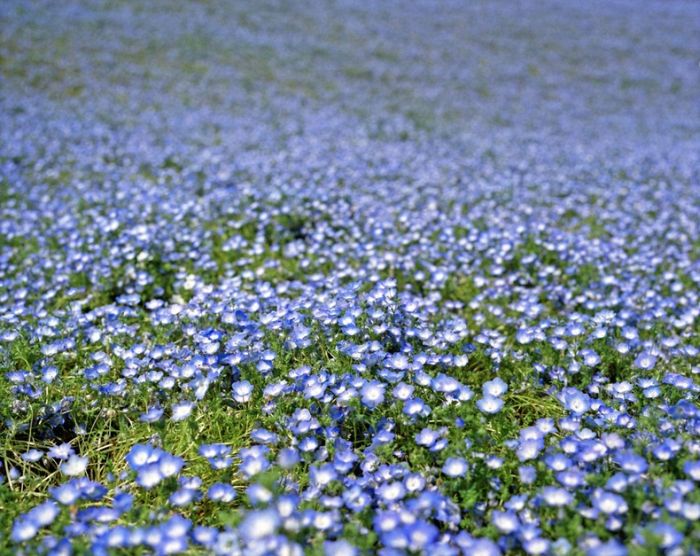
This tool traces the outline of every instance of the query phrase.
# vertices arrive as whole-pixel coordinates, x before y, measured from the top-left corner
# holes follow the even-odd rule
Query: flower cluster
[[[449,10],[427,3],[338,3],[306,9],[249,2],[165,4],[157,2],[9,2],[0,47],[0,410],[2,421],[0,553],[32,554],[115,553],[313,554],[554,555],[696,554],[700,541],[700,132],[697,115],[691,4],[649,1],[632,9],[610,2],[589,11],[571,4],[450,3]]]

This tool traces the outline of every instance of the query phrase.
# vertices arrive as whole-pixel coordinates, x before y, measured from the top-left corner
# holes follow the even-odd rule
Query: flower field
[[[0,554],[370,555],[700,555],[700,4],[682,0],[403,2],[250,1],[7,0],[0,7]]]

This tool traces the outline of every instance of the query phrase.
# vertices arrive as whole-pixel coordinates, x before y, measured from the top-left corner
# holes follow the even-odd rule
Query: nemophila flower
[[[610,478],[606,484],[606,488],[617,492],[621,492],[625,490],[630,483],[633,482],[633,478],[624,473],[620,472],[615,474]]]
[[[318,448],[319,444],[318,439],[313,436],[307,436],[300,441],[298,445],[301,452],[307,453],[314,452]]]
[[[278,440],[278,436],[274,433],[266,429],[259,428],[251,431],[250,436],[253,441],[263,444],[271,445],[276,444]]]
[[[465,475],[467,471],[468,467],[466,461],[462,458],[448,458],[445,462],[442,468],[442,472],[449,477],[461,477]]]
[[[649,351],[643,351],[635,358],[634,365],[638,368],[644,370],[649,370],[653,369],[656,365],[657,357]]]
[[[572,544],[565,538],[561,537],[551,544],[550,548],[551,552],[554,556],[565,556],[571,553],[572,549]]]
[[[57,367],[53,366],[48,366],[43,368],[41,372],[42,376],[41,379],[44,383],[49,384],[53,383],[53,382],[58,376],[59,372]]]
[[[570,458],[563,454],[558,453],[547,455],[544,460],[547,466],[554,471],[562,471],[571,467],[572,463]]]
[[[293,516],[297,510],[301,499],[296,494],[286,494],[278,497],[275,502],[276,509],[281,518],[287,520]],[[336,507],[340,507],[342,505],[342,501],[338,497]]]
[[[646,388],[643,390],[643,394],[644,398],[649,399],[656,399],[661,395],[661,391],[660,387],[656,386],[653,386]]]
[[[508,387],[506,383],[501,379],[497,377],[497,378],[488,381],[483,384],[482,389],[485,398],[490,396],[498,397],[504,394],[508,391]]]
[[[433,390],[444,393],[449,394],[459,391],[462,385],[454,378],[441,373],[436,378],[432,379],[431,383]]]
[[[395,434],[388,430],[380,430],[375,433],[372,444],[374,446],[378,446],[390,443],[394,440]]]
[[[245,380],[236,382],[232,386],[232,391],[234,400],[239,403],[244,403],[249,402],[252,396],[253,388],[251,383]]]
[[[227,503],[233,501],[237,495],[235,489],[230,485],[222,483],[214,483],[209,488],[207,492],[207,497],[213,501]]]
[[[403,413],[409,417],[413,417],[426,416],[430,414],[430,408],[422,399],[418,398],[412,398],[405,401],[403,407]]]
[[[516,455],[521,462],[533,460],[538,457],[543,447],[543,443],[541,439],[531,439],[520,442],[516,451]]]
[[[44,527],[50,525],[58,515],[60,512],[60,508],[54,502],[49,500],[38,505],[33,508],[27,513],[25,517],[35,523],[40,527]]]
[[[79,478],[77,479],[72,479],[71,482],[75,482],[81,490],[81,497],[90,501],[98,501],[104,498],[108,491],[106,487],[99,483],[83,478]]]
[[[201,497],[201,493],[197,489],[189,488],[180,488],[174,492],[170,495],[169,500],[170,504],[177,507],[183,507],[188,505],[197,500]]]
[[[309,470],[309,476],[312,483],[322,488],[326,486],[337,479],[338,475],[333,465],[329,464],[325,464],[321,466],[311,466]]]
[[[425,428],[415,435],[415,442],[420,445],[427,447],[433,446],[436,441],[441,437],[440,431],[428,428]]]
[[[18,518],[13,524],[12,530],[10,536],[11,540],[17,543],[32,539],[37,533],[40,527],[36,523],[29,519],[23,518]]]
[[[545,487],[541,493],[542,498],[547,505],[557,507],[566,506],[572,503],[573,497],[569,491],[563,488],[557,487]]]
[[[271,509],[265,509],[248,512],[238,528],[240,534],[243,539],[250,542],[266,537],[275,533],[280,525],[280,519],[277,513]]]
[[[496,456],[491,455],[486,457],[485,461],[486,465],[489,469],[499,469],[503,466],[504,462],[503,458]]]
[[[192,529],[192,536],[195,542],[207,548],[212,549],[219,535],[219,531],[215,527],[197,526]]]
[[[143,488],[149,489],[157,485],[165,478],[159,467],[158,463],[153,463],[142,466],[139,470],[138,469],[136,483]]]
[[[388,483],[382,483],[377,490],[377,494],[385,503],[391,503],[401,499],[405,496],[406,492],[403,482],[395,481]]]
[[[414,522],[404,526],[404,531],[408,541],[408,547],[414,551],[419,551],[425,549],[436,541],[439,533],[437,527],[423,520],[417,520]]]
[[[518,469],[520,479],[522,483],[527,484],[531,484],[536,480],[537,472],[535,468],[531,466],[520,466]]]
[[[78,500],[79,500],[82,494],[79,482],[71,480],[56,487],[52,487],[48,490],[52,497],[60,503],[66,505],[73,505]]]
[[[503,406],[503,399],[488,395],[486,395],[480,399],[476,402],[478,407],[481,412],[488,414],[494,414],[500,412]]]
[[[87,467],[88,463],[88,457],[81,457],[76,455],[72,455],[68,460],[61,464],[60,469],[63,474],[69,476],[75,476],[80,475],[84,473]]]
[[[690,460],[683,463],[683,470],[686,475],[695,481],[700,482],[700,460],[694,461]]]
[[[37,449],[31,449],[21,455],[23,460],[29,462],[34,462],[38,461],[43,457],[44,453]]]
[[[474,392],[467,386],[461,386],[456,396],[456,399],[461,402],[465,402],[471,400],[474,396]]]
[[[245,477],[249,478],[268,469],[270,465],[269,461],[265,458],[261,457],[244,457],[239,466],[239,470]]]
[[[288,385],[286,381],[280,381],[273,383],[269,384],[264,388],[263,393],[264,398],[275,398],[279,396],[287,389]]]
[[[690,522],[697,522],[700,518],[700,504],[698,503],[683,502],[681,506],[680,513],[683,517]]]
[[[132,469],[136,469],[150,462],[157,461],[158,453],[152,446],[143,444],[137,444],[132,447],[126,457],[128,463]]]
[[[575,469],[569,469],[559,472],[555,475],[558,482],[567,488],[575,488],[586,484],[585,473],[579,470],[574,468]]]
[[[606,542],[600,542],[586,551],[586,556],[627,556],[628,552],[627,548],[614,539]]]
[[[129,510],[133,507],[134,496],[126,492],[119,492],[115,494],[113,503],[114,509],[121,513],[123,513]]]
[[[648,462],[641,456],[632,452],[623,452],[617,454],[614,459],[617,464],[625,471],[629,473],[644,473],[648,468]]]
[[[520,525],[519,519],[515,513],[509,511],[505,512],[497,511],[493,511],[491,517],[492,524],[503,534],[510,534],[516,532]]]
[[[13,525],[10,537],[13,541],[18,543],[31,539],[38,533],[39,529],[52,523],[60,512],[60,508],[52,501],[47,501],[31,509],[30,511],[16,519]]]
[[[401,515],[395,511],[383,510],[376,513],[373,518],[373,527],[376,532],[383,533],[391,531],[401,526],[402,522]]]
[[[394,398],[405,401],[409,399],[412,395],[414,391],[414,387],[410,385],[403,382],[399,382],[392,390],[392,394]]]
[[[465,548],[465,552],[475,556],[501,556],[502,552],[496,543],[488,539],[476,539],[469,543]]]
[[[74,454],[74,450],[69,444],[65,443],[60,445],[50,448],[47,453],[49,457],[62,460],[67,460]]]
[[[362,387],[360,392],[363,405],[370,408],[374,408],[384,401],[384,394],[386,386],[384,384],[377,381],[371,381],[365,383]]]
[[[358,512],[361,511],[368,506],[371,500],[370,496],[360,485],[355,485],[343,492],[342,497],[343,502],[347,508],[354,512]]]
[[[150,408],[139,416],[139,420],[143,422],[149,423],[153,423],[159,421],[162,417],[164,413],[163,409],[157,406],[155,406]]]
[[[421,492],[425,486],[426,482],[425,478],[421,474],[417,473],[411,473],[404,478],[404,486],[408,492]]]
[[[346,540],[339,540],[337,541],[325,541],[323,545],[324,555],[327,556],[355,556],[358,554],[358,550]]]
[[[296,465],[300,460],[298,451],[293,448],[283,448],[279,453],[277,461],[280,466],[284,469],[290,469]]]
[[[171,420],[176,422],[184,420],[190,416],[194,407],[194,402],[182,401],[172,406],[172,411]]]
[[[166,478],[171,477],[179,473],[184,465],[184,460],[161,450],[153,448],[147,445],[135,445],[131,450],[127,456],[127,462],[137,473],[136,481],[139,486],[149,489],[156,485]]]
[[[650,531],[655,537],[659,539],[661,548],[668,549],[678,546],[684,539],[683,534],[670,524],[662,522],[654,523],[650,528]]]
[[[521,344],[526,344],[530,343],[533,339],[533,335],[529,329],[524,328],[520,329],[516,332],[516,341]]]
[[[230,455],[231,448],[224,444],[202,444],[199,448],[199,454],[206,458],[213,469],[227,469],[232,463],[232,459]]]
[[[608,450],[604,444],[595,440],[582,440],[578,442],[578,450],[576,453],[576,459],[583,463],[590,463],[600,459],[607,454]]]
[[[162,553],[176,553],[181,552],[187,549],[189,542],[188,536],[193,524],[183,517],[178,515],[174,515],[166,521],[162,523],[156,528],[152,528],[147,534],[145,539],[146,543],[152,546],[155,551]]]
[[[586,350],[582,350],[581,354],[583,358],[583,362],[588,366],[593,367],[599,364],[601,360],[600,356],[594,350],[588,349],[584,349]]]
[[[546,554],[549,550],[551,544],[549,540],[542,538],[537,537],[535,538],[527,539],[522,543],[523,548],[527,554],[534,555]]]
[[[273,500],[273,493],[263,485],[255,483],[250,485],[246,490],[246,495],[250,503],[255,506],[267,505]]]
[[[349,472],[353,467],[355,463],[359,458],[350,448],[346,449],[340,449],[336,448],[336,452],[333,461],[333,466],[338,473],[345,474]]]
[[[625,501],[621,496],[598,489],[593,494],[591,500],[595,509],[605,514],[614,514],[625,513],[627,510],[627,505]]]
[[[573,388],[567,388],[562,391],[562,401],[567,409],[576,415],[581,415],[589,411],[591,405],[591,401],[589,396]]]

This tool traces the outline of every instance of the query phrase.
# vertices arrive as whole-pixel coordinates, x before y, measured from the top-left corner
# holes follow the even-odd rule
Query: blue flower
[[[509,511],[507,512],[495,511],[492,513],[491,520],[492,524],[500,531],[505,534],[510,534],[516,532],[520,525],[519,519],[515,513]]]
[[[541,439],[531,439],[520,442],[516,452],[518,459],[522,462],[536,459],[539,455],[543,447],[543,443]]]
[[[190,416],[194,407],[194,403],[187,401],[183,401],[178,403],[177,403],[172,406],[172,413],[171,420],[175,422],[182,421]]]
[[[606,542],[598,544],[586,551],[586,556],[627,556],[628,552],[627,548],[614,539]]]
[[[337,541],[325,541],[323,545],[324,553],[325,556],[357,556],[358,552],[356,548],[346,540],[339,540]]]
[[[386,502],[394,502],[403,498],[406,494],[406,490],[402,482],[397,481],[383,484],[376,490],[379,498]]]
[[[281,467],[285,469],[289,469],[295,466],[299,462],[300,458],[297,450],[290,448],[285,448],[281,450],[278,456],[278,462]]]
[[[591,500],[595,509],[605,514],[616,514],[625,513],[627,510],[627,504],[621,496],[598,489],[593,494]]]
[[[363,385],[360,392],[363,405],[370,408],[375,408],[384,401],[384,395],[386,386],[384,384],[377,381],[369,381]]]
[[[82,494],[81,489],[78,482],[72,480],[55,487],[51,487],[49,491],[52,497],[62,504],[69,506],[75,504],[75,502],[79,500]]]
[[[648,468],[648,462],[641,456],[632,452],[620,452],[614,458],[616,463],[621,466],[623,470],[632,473],[644,473]]]
[[[648,351],[642,351],[636,358],[634,362],[635,367],[644,370],[650,370],[654,368],[656,364],[657,357]]]
[[[32,539],[37,534],[39,527],[37,524],[29,519],[23,518],[18,518],[13,524],[13,525],[10,537],[14,542],[19,543]]]
[[[222,483],[214,483],[209,488],[207,492],[207,497],[212,501],[228,503],[234,500],[237,495],[235,489],[231,485]]]
[[[572,503],[574,497],[566,489],[558,487],[545,487],[541,494],[542,498],[547,505],[557,507],[566,506]]]
[[[499,398],[490,395],[486,395],[477,401],[477,406],[482,413],[490,414],[494,414],[499,413],[503,406],[503,400]]]
[[[683,470],[687,476],[696,481],[700,482],[700,460],[690,460],[685,462],[683,466]]]
[[[499,397],[504,394],[508,391],[508,387],[506,383],[501,379],[497,377],[497,378],[491,380],[484,383],[482,387],[482,391],[485,398],[490,396],[495,397]]]
[[[63,474],[69,476],[76,476],[80,475],[84,473],[87,467],[88,463],[88,457],[81,457],[76,455],[72,455],[68,460],[61,464],[60,469]]]
[[[409,548],[414,551],[424,550],[435,542],[439,533],[438,529],[434,525],[422,520],[417,520],[403,528],[408,541]]]
[[[280,519],[277,513],[271,509],[265,509],[248,512],[239,526],[239,530],[241,537],[247,541],[254,541],[275,534],[280,525]]]
[[[251,383],[244,380],[236,382],[232,386],[233,399],[239,403],[245,403],[251,400],[253,391],[253,387]]]
[[[468,467],[466,461],[462,458],[458,458],[448,458],[445,462],[442,468],[443,473],[449,477],[462,477],[466,474]]]
[[[562,391],[562,401],[567,409],[576,415],[581,415],[587,412],[591,407],[591,401],[589,396],[573,388],[567,388]]]
[[[23,460],[29,462],[35,462],[40,460],[44,456],[43,452],[37,449],[31,449],[21,455]]]

